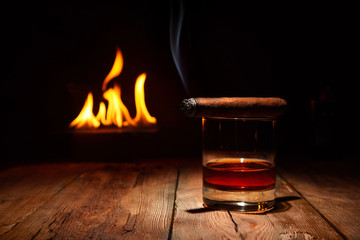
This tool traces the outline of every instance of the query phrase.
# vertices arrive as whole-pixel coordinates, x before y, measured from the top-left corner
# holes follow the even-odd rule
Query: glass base
[[[205,187],[203,187],[203,201],[205,206],[211,208],[220,210],[224,210],[237,211],[247,213],[261,213],[269,211],[274,208],[275,204],[275,189],[268,190],[262,191],[226,191]]]

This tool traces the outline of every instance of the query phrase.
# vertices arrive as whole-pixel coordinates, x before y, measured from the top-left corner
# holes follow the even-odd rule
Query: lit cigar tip
[[[193,98],[188,98],[190,99],[185,99],[181,102],[180,107],[181,111],[186,115],[184,116],[190,117],[194,117],[196,113],[196,109],[197,103],[195,99]]]

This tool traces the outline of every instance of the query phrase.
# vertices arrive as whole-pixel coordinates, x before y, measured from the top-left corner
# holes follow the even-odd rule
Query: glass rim
[[[275,117],[202,117],[202,119],[219,120],[235,120],[235,121],[239,120],[246,121],[246,120],[253,121],[271,121],[279,119]]]

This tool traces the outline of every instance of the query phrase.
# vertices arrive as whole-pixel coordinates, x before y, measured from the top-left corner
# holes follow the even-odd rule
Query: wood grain
[[[80,164],[72,164],[62,165],[58,164],[52,165],[48,164],[41,167],[35,166],[27,166],[17,167],[1,172],[0,177],[0,235],[10,230],[24,219],[33,213],[45,202],[55,195],[73,181],[79,174]]]
[[[201,173],[199,165],[197,168],[181,168],[178,189],[176,199],[176,212],[174,222],[173,238],[176,239],[277,239],[340,239],[342,238],[326,221],[281,178],[277,178],[277,208],[274,210],[265,214],[245,214],[237,212],[217,211],[202,208],[201,189]]]
[[[162,166],[108,165],[100,164],[91,170],[85,171],[78,177],[73,180],[69,185],[43,203],[39,208],[19,222],[9,231],[0,235],[0,239],[88,239],[92,238],[113,239],[143,239],[152,238],[167,239],[171,221],[177,175],[177,169]]]
[[[287,184],[282,178],[278,176],[277,181],[277,193],[276,191],[278,209],[272,212],[266,214],[277,229],[278,235],[280,239],[342,239],[342,236],[330,225],[318,213],[310,204],[299,195],[297,191]]]
[[[321,161],[314,159],[301,158],[289,159],[289,164],[284,166],[280,171],[290,184],[297,189],[306,200],[312,205],[334,226],[347,238],[352,239],[358,239],[360,236],[360,230],[359,226],[360,218],[360,177],[357,166],[359,166],[358,159],[349,157],[346,157],[340,161]]]
[[[282,169],[277,179],[276,208],[272,211],[265,214],[245,214],[234,212],[212,210],[202,207],[202,186],[201,159],[174,162],[171,158],[145,163],[80,163],[48,164],[16,167],[0,172],[0,239],[216,239],[357,239],[359,235],[359,208],[359,184],[356,168],[340,171],[337,163],[330,164],[325,168],[322,164],[311,162],[307,165],[291,166]]]
[[[232,239],[237,237],[236,233],[233,230],[233,224],[227,212],[225,211],[207,211],[202,205],[201,187],[202,185],[201,170],[199,166],[192,167],[184,167],[180,169],[178,189],[176,196],[176,205],[172,239]]]

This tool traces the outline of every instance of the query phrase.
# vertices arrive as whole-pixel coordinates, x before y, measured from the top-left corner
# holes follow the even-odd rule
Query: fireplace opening
[[[354,149],[353,133],[359,129],[355,119],[346,117],[355,107],[353,84],[343,82],[342,65],[337,59],[346,59],[335,46],[348,46],[343,40],[333,38],[333,24],[320,22],[320,11],[308,12],[307,21],[302,21],[304,9],[293,8],[291,12],[282,12],[276,7],[256,10],[240,9],[231,5],[212,2],[168,1],[142,1],[134,3],[129,2],[116,5],[97,5],[78,7],[65,5],[60,7],[27,8],[9,7],[4,16],[7,20],[3,32],[5,42],[4,57],[6,61],[2,79],[1,94],[2,111],[4,116],[1,120],[2,133],[1,158],[9,162],[15,161],[96,160],[103,161],[150,157],[201,156],[201,123],[184,117],[178,105],[186,97],[270,97],[277,96],[287,100],[289,107],[281,122],[279,150],[287,153],[340,152]],[[106,106],[102,108],[107,113],[109,105],[103,94],[110,89],[117,89],[116,84],[120,85],[122,101],[132,120],[137,114],[134,88],[137,77],[146,72],[144,90],[147,113],[156,118],[156,126],[143,126],[137,130],[116,129],[114,124],[98,126],[98,131],[73,127],[69,128],[69,124],[78,116],[91,91],[94,117],[99,113],[101,101]],[[107,83],[103,91],[104,80],[113,66],[116,46],[120,47],[125,62],[120,75]],[[181,29],[170,30],[172,13],[182,9],[183,14]],[[178,44],[180,75],[171,48],[171,39],[175,39]],[[181,75],[188,85],[189,91],[185,90]],[[174,38],[169,37],[171,32],[180,33]],[[178,2],[184,2],[183,8],[179,7]]]
[[[69,126],[76,129],[95,129],[96,132],[100,126],[110,126],[107,130],[108,132],[119,128],[130,131],[138,131],[144,129],[155,129],[157,121],[155,117],[151,116],[146,106],[145,97],[144,86],[146,78],[146,73],[143,73],[137,77],[135,84],[134,91],[136,111],[136,117],[131,117],[128,109],[124,104],[121,97],[121,87],[115,82],[113,87],[108,87],[108,83],[121,74],[124,62],[122,54],[119,48],[117,48],[114,63],[110,71],[106,77],[102,85],[103,97],[107,102],[107,106],[102,100],[99,104],[98,113],[94,116],[94,101],[92,92],[89,92],[83,107],[78,116],[71,122]]]

